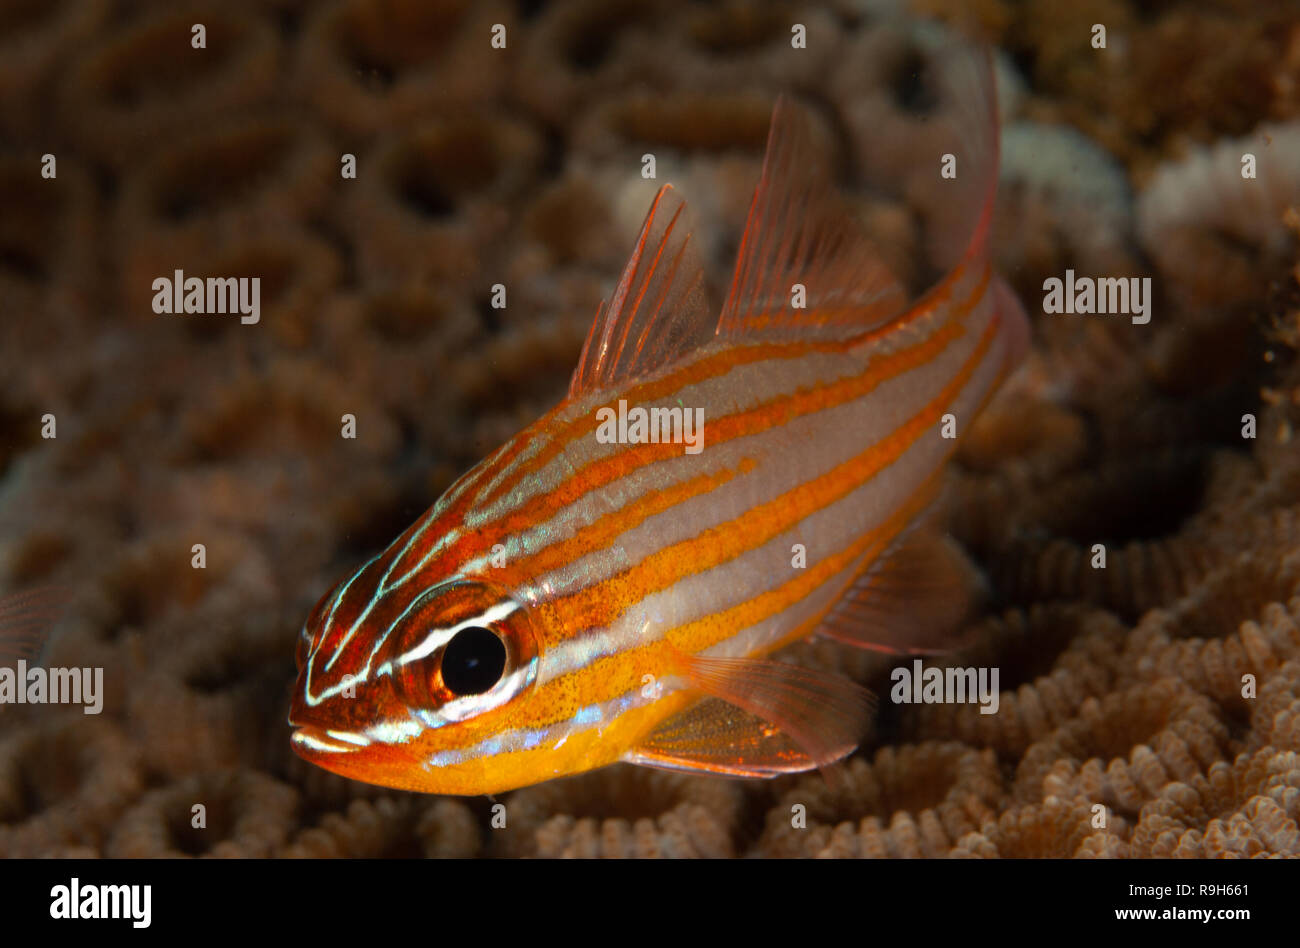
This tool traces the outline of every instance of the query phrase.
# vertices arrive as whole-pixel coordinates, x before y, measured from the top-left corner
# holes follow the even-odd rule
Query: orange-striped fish
[[[565,401],[459,479],[421,519],[320,601],[302,630],[291,722],[296,753],[340,775],[397,788],[448,794],[489,794],[622,761],[688,771],[768,777],[827,765],[853,751],[869,723],[869,694],[850,680],[765,657],[817,631],[872,648],[925,647],[921,618],[947,608],[949,574],[917,574],[912,528],[929,505],[954,441],[941,428],[966,428],[1024,347],[1028,324],[1015,298],[991,272],[986,245],[998,171],[996,103],[987,57],[952,46],[931,53],[926,79],[939,99],[962,106],[935,120],[950,133],[943,148],[960,162],[957,181],[941,178],[941,153],[917,156],[934,167],[934,188],[946,188],[944,221],[963,220],[966,234],[930,234],[930,245],[958,247],[944,277],[911,304],[846,210],[819,155],[806,113],[787,99],[779,99],[728,297],[720,312],[710,310],[681,200],[666,186],[656,196],[614,295],[597,313]]]

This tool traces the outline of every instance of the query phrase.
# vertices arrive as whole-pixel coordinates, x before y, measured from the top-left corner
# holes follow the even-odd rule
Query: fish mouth
[[[358,751],[369,745],[370,741],[361,736],[345,732],[340,732],[311,725],[303,725],[296,728],[290,738],[291,747],[300,756],[312,762],[318,761],[328,756]],[[290,723],[295,724],[291,717]]]
[[[332,758],[337,758],[348,753],[362,750],[372,743],[367,736],[356,732],[336,729],[314,722],[313,709],[308,705],[301,685],[295,692],[288,714],[288,724],[295,729],[290,736],[290,746],[299,756],[313,763],[322,764]]]

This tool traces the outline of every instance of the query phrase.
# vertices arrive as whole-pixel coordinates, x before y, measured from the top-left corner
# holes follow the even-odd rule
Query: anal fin
[[[870,692],[846,678],[783,662],[745,658],[720,658],[681,655],[678,671],[690,687],[707,696],[705,700],[663,723],[649,738],[625,757],[625,761],[670,769],[745,776],[767,777],[825,767],[853,752],[869,725],[873,703]]]
[[[790,737],[763,719],[721,699],[705,698],[685,711],[668,719],[625,758],[626,762],[670,770],[744,777],[767,777],[810,770],[818,766]]]

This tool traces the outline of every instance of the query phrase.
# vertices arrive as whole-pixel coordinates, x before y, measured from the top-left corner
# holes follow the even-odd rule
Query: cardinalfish
[[[997,116],[987,56],[953,45],[925,73],[945,100],[961,102],[947,147],[961,162],[958,182],[940,178],[941,155],[930,156],[949,211],[964,201],[971,210],[934,285],[910,299],[846,208],[804,107],[778,98],[730,289],[720,311],[709,308],[702,267],[680,199],[668,185],[655,197],[614,294],[597,312],[564,401],[456,481],[425,515],[321,599],[302,629],[291,718],[294,751],[309,761],[353,779],[409,790],[466,795],[498,792],[623,761],[687,772],[763,777],[825,767],[854,751],[869,725],[871,693],[845,677],[770,658],[775,651],[815,633],[886,651],[925,650],[941,617],[954,615],[955,567],[917,525],[932,503],[955,442],[944,425],[966,428],[1026,348],[1027,320],[1009,288],[991,272],[987,247],[997,176]],[[638,409],[665,420],[687,412],[703,423],[700,452],[661,438],[609,437],[609,417]]]

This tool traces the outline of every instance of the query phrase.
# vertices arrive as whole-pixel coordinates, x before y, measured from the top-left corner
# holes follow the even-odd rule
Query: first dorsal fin
[[[658,191],[612,299],[601,307],[590,330],[568,392],[572,397],[637,377],[689,353],[713,335],[714,327],[704,287],[704,274],[686,217],[685,204],[668,184]]]
[[[834,190],[827,154],[816,145],[808,115],[789,98],[781,96],[774,111],[761,178],[754,195],[738,255],[731,288],[718,323],[718,335],[778,335],[797,329],[802,333],[840,334],[867,329],[904,311],[906,295]],[[797,298],[796,284],[803,288],[802,299]]]

